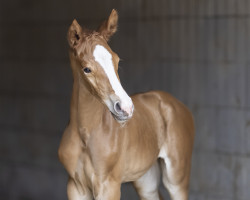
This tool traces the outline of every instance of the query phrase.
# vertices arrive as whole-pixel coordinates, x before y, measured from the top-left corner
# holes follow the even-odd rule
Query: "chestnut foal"
[[[122,183],[132,181],[141,199],[154,200],[160,199],[158,189],[161,173],[164,185],[168,190],[172,200],[188,200],[188,190],[194,134],[194,127],[192,115],[184,105],[168,93],[156,91],[135,95],[130,98],[120,84],[118,73],[119,56],[113,52],[107,43],[110,37],[116,32],[118,17],[116,10],[112,10],[108,19],[104,21],[97,31],[91,31],[85,30],[74,20],[68,31],[69,52],[74,81],[70,110],[70,121],[64,133],[59,149],[59,158],[69,174],[67,192],[69,200],[116,200],[120,199],[120,188]]]

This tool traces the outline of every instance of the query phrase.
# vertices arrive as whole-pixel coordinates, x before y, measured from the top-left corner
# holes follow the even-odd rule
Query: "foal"
[[[187,200],[194,132],[193,118],[188,109],[180,102],[168,93],[156,91],[134,95],[131,99],[124,90],[119,82],[118,70],[119,56],[111,50],[107,43],[111,36],[116,32],[118,17],[116,10],[112,10],[108,19],[104,21],[97,31],[91,31],[85,30],[74,20],[68,31],[69,52],[74,81],[70,110],[70,121],[64,132],[59,149],[59,158],[69,174],[67,192],[69,200],[116,200],[120,200],[120,188],[122,183],[132,181],[141,199],[150,200],[160,200],[158,189],[161,173],[164,186],[168,189],[172,200]]]

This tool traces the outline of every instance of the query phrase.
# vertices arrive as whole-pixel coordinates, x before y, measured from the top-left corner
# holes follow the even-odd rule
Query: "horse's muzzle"
[[[128,120],[132,117],[134,109],[134,106],[132,102],[131,105],[123,105],[120,101],[116,101],[114,104],[114,111],[113,115],[115,119],[119,122],[123,122]]]

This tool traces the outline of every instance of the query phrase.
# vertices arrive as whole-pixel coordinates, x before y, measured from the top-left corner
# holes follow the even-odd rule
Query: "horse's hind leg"
[[[75,182],[72,178],[69,178],[67,188],[68,199],[71,200],[92,200],[92,196],[88,190],[89,189],[82,190],[85,188],[79,188]]]
[[[179,164],[174,164],[167,158],[161,160],[162,175],[163,183],[166,188],[169,192],[171,199],[172,200],[188,200],[188,192],[189,178],[190,164],[186,163],[186,165],[183,169],[183,164],[180,168]],[[185,165],[185,161],[183,161],[184,166]]]
[[[139,195],[141,200],[159,200],[160,198],[158,190],[159,185],[160,181],[160,167],[158,161],[156,161],[156,162],[144,175],[134,182],[134,185],[136,190]]]

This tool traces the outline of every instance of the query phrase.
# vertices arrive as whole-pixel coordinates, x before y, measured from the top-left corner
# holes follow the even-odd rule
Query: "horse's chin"
[[[111,112],[111,113],[113,117],[117,122],[121,124],[125,124],[130,118],[131,120],[131,117],[128,117],[118,116]]]

